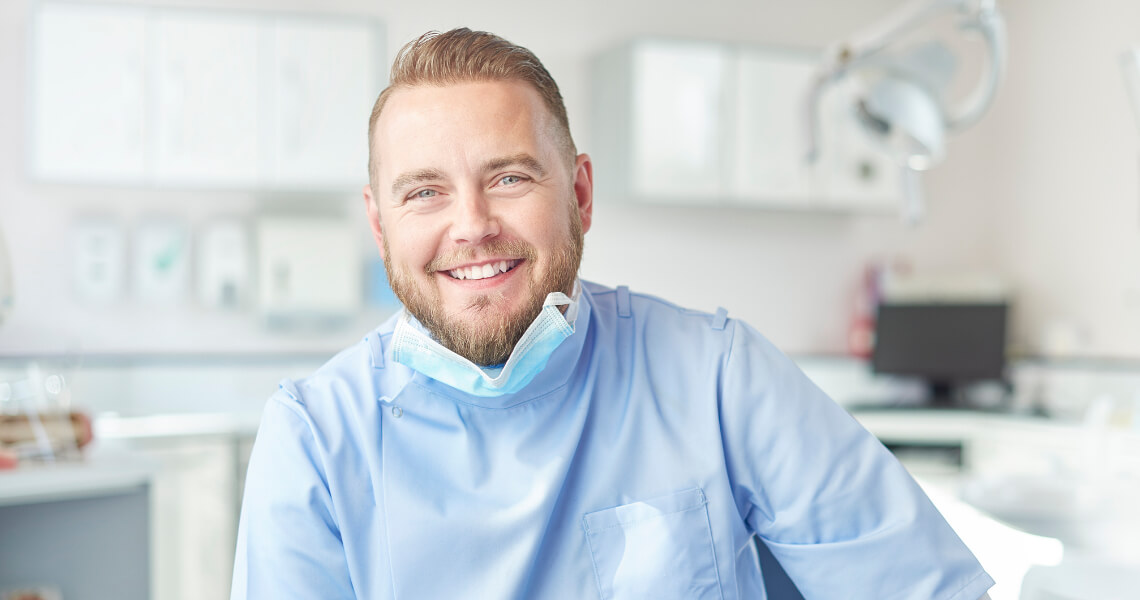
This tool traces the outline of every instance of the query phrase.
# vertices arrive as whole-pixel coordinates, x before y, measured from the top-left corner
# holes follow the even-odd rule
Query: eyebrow
[[[392,194],[396,195],[403,189],[422,182],[443,179],[442,173],[437,170],[431,169],[423,169],[404,173],[396,177],[391,186]]]
[[[520,153],[514,155],[493,159],[483,164],[483,172],[496,171],[511,166],[519,166],[534,172],[540,177],[546,176],[546,171],[540,162],[532,156],[526,153]]]

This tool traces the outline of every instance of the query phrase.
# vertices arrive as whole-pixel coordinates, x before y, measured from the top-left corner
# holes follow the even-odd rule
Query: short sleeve
[[[736,322],[720,390],[722,433],[735,502],[751,531],[760,536],[806,598],[977,600],[994,583],[906,471],[879,442],[809,380],[788,358],[747,325]]]
[[[326,478],[322,452],[317,446],[309,420],[288,393],[280,390],[267,403],[250,458],[241,512],[231,594],[231,600],[258,599],[355,599],[342,542]]]

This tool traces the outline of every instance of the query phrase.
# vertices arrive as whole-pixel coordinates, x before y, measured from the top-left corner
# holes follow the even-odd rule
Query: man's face
[[[548,292],[570,293],[580,263],[583,233],[589,228],[592,212],[592,167],[587,155],[579,155],[571,165],[560,149],[549,114],[536,90],[521,82],[481,82],[399,89],[390,95],[376,124],[373,151],[379,163],[373,185],[364,191],[370,222],[385,261],[392,288],[405,307],[445,346],[480,365],[501,364],[537,314]]]

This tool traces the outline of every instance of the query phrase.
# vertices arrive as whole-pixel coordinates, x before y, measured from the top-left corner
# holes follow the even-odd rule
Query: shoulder
[[[593,310],[603,318],[612,316],[631,318],[643,327],[647,325],[671,328],[678,327],[683,328],[688,327],[701,328],[713,331],[723,331],[731,320],[727,318],[727,311],[720,309],[714,313],[687,308],[653,295],[629,290],[626,286],[612,288],[589,282],[583,282],[583,288],[589,294]]]
[[[650,294],[632,292],[623,287],[613,288],[584,282],[584,289],[589,292],[597,322],[603,325],[628,317],[628,325],[624,328],[632,338],[636,352],[646,355],[648,359],[667,362],[672,358],[689,368],[696,364],[706,364],[715,369],[718,377],[730,376],[735,372],[757,383],[790,377],[798,378],[799,370],[791,360],[760,332],[746,322],[734,318],[723,308],[710,312],[688,308]],[[613,327],[614,331],[621,331],[623,327]]]
[[[688,308],[651,294],[630,291],[627,287],[612,288],[584,282],[584,288],[589,294],[597,321],[605,323],[628,318],[627,328],[644,349],[657,353],[664,352],[706,356],[711,354],[727,355],[743,323],[730,317],[727,311],[722,308],[709,312]],[[759,335],[756,331],[746,326],[745,335]]]
[[[396,380],[406,380],[405,368],[389,360],[385,352],[391,337],[395,321],[393,317],[352,345],[339,352],[311,374],[300,378],[282,380],[270,402],[279,402],[309,420],[343,419],[344,414],[357,415],[375,400],[383,390],[397,385]]]

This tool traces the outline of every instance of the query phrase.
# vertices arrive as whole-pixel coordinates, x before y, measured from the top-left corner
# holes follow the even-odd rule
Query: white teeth
[[[495,263],[489,263],[481,266],[465,267],[454,269],[448,272],[453,278],[461,280],[477,280],[492,277],[500,273],[504,273],[511,269],[513,265],[513,261],[502,260]]]

